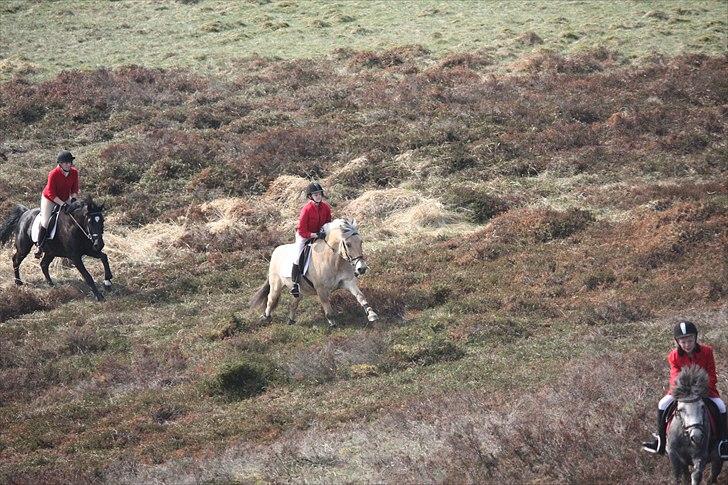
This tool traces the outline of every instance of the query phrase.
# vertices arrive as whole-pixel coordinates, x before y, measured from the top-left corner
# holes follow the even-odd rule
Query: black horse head
[[[90,196],[81,201],[80,205],[69,213],[73,221],[91,242],[93,250],[98,252],[102,250],[104,246],[103,235],[104,227],[103,204],[99,205],[94,202]]]

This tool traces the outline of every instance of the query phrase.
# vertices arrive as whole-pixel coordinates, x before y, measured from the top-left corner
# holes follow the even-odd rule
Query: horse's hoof
[[[296,321],[292,319],[289,318],[287,323],[289,324],[287,325],[295,325],[296,323]]]
[[[271,316],[267,316],[264,314],[260,316],[259,320],[262,322],[266,323],[270,323],[272,319],[272,317]]]
[[[109,289],[111,289],[112,285],[111,281],[109,280],[104,280],[103,283],[104,287],[108,290]]]
[[[328,320],[329,328],[330,329],[336,328],[337,324],[336,322],[332,320]]]
[[[16,278],[15,280],[15,284],[18,286],[22,286],[24,284],[22,280]]]
[[[55,285],[53,281],[46,281],[47,285],[50,287],[54,287]]]
[[[105,299],[105,297],[101,294],[100,293],[95,295],[97,301],[100,302],[104,301]]]
[[[373,322],[378,320],[379,318],[379,316],[373,311],[368,314],[368,321]]]

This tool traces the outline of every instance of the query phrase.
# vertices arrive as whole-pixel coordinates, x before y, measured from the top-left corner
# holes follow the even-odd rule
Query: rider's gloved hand
[[[68,204],[64,202],[60,207],[60,210],[67,214],[68,212],[69,204]]]
[[[326,238],[326,234],[325,231],[322,230],[317,233],[317,238],[320,239],[324,239]]]

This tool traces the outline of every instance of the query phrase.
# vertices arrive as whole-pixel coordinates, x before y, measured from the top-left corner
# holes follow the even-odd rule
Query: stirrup
[[[728,439],[724,439],[718,443],[718,453],[719,457],[723,460],[728,460]]]
[[[664,453],[664,448],[662,448],[662,444],[659,435],[653,433],[655,440],[651,442],[643,442],[642,445],[643,450],[647,451],[647,452],[660,454]]]

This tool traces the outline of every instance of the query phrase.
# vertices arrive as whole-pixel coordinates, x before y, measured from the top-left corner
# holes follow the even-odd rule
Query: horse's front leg
[[[702,479],[703,474],[705,466],[705,461],[701,458],[693,458],[693,470],[691,474],[691,485],[699,485]]]
[[[99,252],[88,254],[92,257],[100,259],[102,263],[104,270],[104,280],[103,282],[104,286],[107,290],[111,288],[112,285],[111,280],[113,277],[109,264],[107,255],[100,251]]]
[[[330,298],[330,291],[322,289],[319,289],[318,294],[321,303],[324,310],[325,316],[329,324],[329,327],[336,327],[336,322],[334,316],[333,309],[331,305]]]
[[[92,277],[85,267],[83,263],[80,255],[72,258],[71,260],[83,277],[85,281],[92,291],[98,302],[99,301],[103,301],[104,299],[103,295],[99,292]]]
[[[300,298],[293,298],[289,305],[289,315],[288,324],[291,325],[295,324],[296,322],[295,318],[296,316],[297,309],[302,299],[302,297],[298,297]]]
[[[357,300],[364,310],[367,315],[368,320],[371,322],[378,320],[379,317],[369,305],[364,295],[358,287],[356,280],[352,279],[345,282],[345,286]]]
[[[49,267],[54,258],[56,257],[47,253],[44,253],[43,257],[40,263],[41,270],[49,286],[55,286],[50,276],[49,271]]]
[[[676,453],[667,452],[670,459],[672,468],[674,483],[676,485],[680,485],[684,483],[683,479],[686,479],[688,474],[688,467]]]

